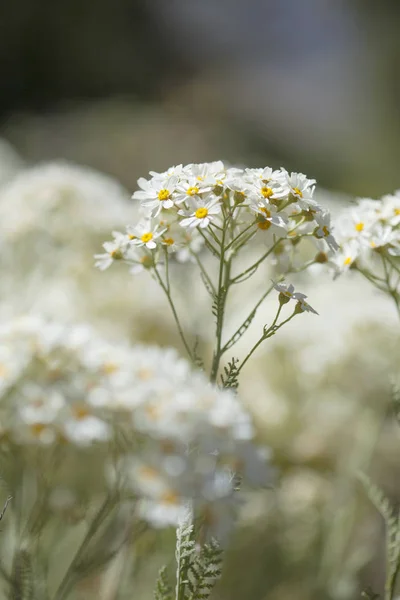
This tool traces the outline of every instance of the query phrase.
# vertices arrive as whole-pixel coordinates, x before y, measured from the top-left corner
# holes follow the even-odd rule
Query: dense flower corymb
[[[114,447],[113,456],[117,458],[119,479],[136,495],[142,516],[155,526],[175,525],[188,502],[200,515],[208,514],[211,532],[221,526],[218,516],[221,505],[236,506],[240,496],[235,490],[235,473],[239,474],[244,485],[265,484],[269,479],[268,456],[254,444],[254,432],[250,416],[233,393],[213,387],[202,372],[193,372],[188,362],[171,349],[110,344],[96,335],[91,329],[81,326],[66,326],[31,317],[25,317],[0,326],[0,434],[4,443],[26,448],[61,448],[64,454],[82,452],[94,444],[110,455],[109,448]],[[119,431],[130,444],[119,447],[117,440]]]
[[[103,245],[107,253],[97,255],[97,266],[103,269],[121,258],[133,265],[140,265],[144,259],[143,249],[151,250],[151,269],[166,260],[166,250],[181,260],[195,254],[204,246],[215,254],[218,250],[214,244],[228,246],[231,253],[236,253],[256,236],[272,247],[275,255],[289,254],[291,263],[303,237],[314,241],[318,250],[335,250],[337,246],[331,230],[329,214],[321,208],[313,198],[315,181],[300,173],[289,173],[284,169],[273,170],[269,167],[262,169],[243,169],[227,167],[222,161],[212,163],[181,165],[169,169],[164,173],[151,173],[151,179],[139,179],[138,184],[141,189],[132,195],[140,204],[141,217],[147,222],[147,243],[141,236],[131,237],[138,225],[129,225],[117,254],[110,246]],[[281,258],[278,263],[283,265]]]

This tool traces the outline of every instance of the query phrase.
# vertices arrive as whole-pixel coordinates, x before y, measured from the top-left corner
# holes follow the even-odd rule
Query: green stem
[[[216,290],[214,285],[205,268],[196,252],[190,251],[191,255],[193,256],[196,261],[198,266],[199,266],[200,270],[207,282],[210,288],[214,294],[216,294]]]
[[[256,350],[261,344],[264,341],[276,333],[280,328],[291,320],[296,314],[297,314],[295,310],[288,318],[283,321],[278,325],[276,325],[279,316],[283,305],[280,305],[274,320],[270,327],[266,330],[250,351],[242,362],[237,372],[239,374],[245,365]]]
[[[69,594],[72,586],[75,582],[76,571],[93,537],[96,533],[106,517],[115,505],[114,499],[110,496],[107,496],[103,504],[90,525],[88,530],[83,540],[67,570],[54,596],[54,600],[64,600]]]
[[[203,238],[205,242],[207,247],[215,256],[220,257],[220,253],[218,249],[216,249],[205,235],[201,228],[198,227],[197,229],[200,234]]]
[[[188,354],[191,361],[193,362],[193,358],[191,350],[189,345],[186,339],[176,310],[170,293],[168,288],[165,284],[155,266],[154,271],[157,279],[165,294],[167,298],[173,314],[175,322],[177,326],[180,337]]]
[[[246,276],[249,273],[256,270],[261,263],[268,257],[275,248],[277,245],[283,238],[279,238],[264,255],[243,272],[230,280],[230,283],[237,283],[241,278]]]
[[[392,298],[396,308],[398,315],[400,319],[400,310],[399,299],[398,295],[395,290],[391,287],[390,279],[390,275],[385,258],[381,255],[385,276],[385,278],[387,286],[387,290],[390,295]]]
[[[267,290],[261,297],[247,317],[240,326],[226,343],[223,347],[221,351],[221,355],[227,351],[233,345],[233,341],[239,334],[241,330],[245,327],[249,320],[253,318],[257,311],[259,307],[266,298],[274,288],[274,284],[267,289]],[[284,278],[280,278],[277,283],[283,279]]]
[[[216,339],[216,345],[214,351],[210,376],[210,382],[215,383],[217,376],[221,357],[222,333],[226,299],[230,282],[230,271],[231,261],[225,262],[225,242],[227,223],[225,218],[221,241],[221,250],[219,270],[217,293],[216,302],[217,308]]]

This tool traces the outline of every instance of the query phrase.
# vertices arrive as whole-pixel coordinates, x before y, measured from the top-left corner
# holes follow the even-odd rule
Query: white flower
[[[294,286],[291,284],[288,285],[283,283],[278,284],[278,283],[273,282],[273,286],[275,290],[279,292],[279,300],[281,304],[285,304],[291,300],[297,301],[296,309],[300,312],[311,312],[315,314],[319,314],[304,300],[308,297],[304,294],[299,292],[296,292]]]
[[[339,250],[331,259],[332,264],[334,265],[338,273],[339,274],[344,272],[348,270],[359,257],[362,250],[362,246],[360,244],[357,240],[350,240],[350,241],[342,245]]]
[[[330,214],[326,211],[317,211],[314,216],[314,218],[318,225],[318,228],[315,229],[314,234],[317,239],[324,239],[328,245],[331,250],[335,251],[339,249],[339,246],[332,234],[331,225],[331,219]]]
[[[194,197],[198,202],[199,196],[211,191],[212,187],[209,183],[205,182],[194,177],[188,177],[190,178],[181,181],[177,187],[177,190],[175,202],[178,206],[179,205],[186,201],[190,201]]]
[[[128,249],[130,240],[128,236],[119,232],[112,232],[114,239],[113,241],[105,242],[102,247],[107,251],[103,254],[97,254],[93,257],[96,259],[95,266],[101,270],[105,270],[111,266],[114,261],[123,259]]]
[[[157,246],[157,241],[166,230],[159,230],[159,226],[153,223],[148,219],[144,219],[134,226],[127,226],[127,233],[133,245],[140,247],[145,247],[151,250],[155,249]]]
[[[307,208],[311,204],[317,204],[313,199],[313,195],[316,181],[313,179],[308,179],[304,174],[293,172],[290,175],[285,169],[281,169],[285,177],[285,183],[288,187],[289,192],[295,200],[297,202],[302,206]]]
[[[187,210],[180,210],[178,214],[187,218],[180,220],[180,226],[189,228],[196,227],[205,228],[211,223],[212,223],[216,216],[220,214],[221,208],[218,198],[213,198],[209,200],[201,201],[196,202],[193,198],[189,203],[188,201],[189,209]]]
[[[173,196],[178,182],[178,178],[174,176],[163,178],[153,177],[150,181],[143,178],[138,179],[138,184],[141,189],[133,194],[133,199],[140,200],[142,206],[151,211],[152,216],[157,216],[162,209],[171,209],[174,205],[174,201]]]

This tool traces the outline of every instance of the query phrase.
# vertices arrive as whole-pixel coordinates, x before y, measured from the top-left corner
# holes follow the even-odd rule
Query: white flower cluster
[[[335,255],[331,257],[331,262],[339,274],[346,271],[358,261],[363,265],[378,253],[391,257],[400,256],[400,189],[393,194],[385,195],[379,200],[364,198],[358,200],[355,206],[344,209],[339,215],[335,223],[335,230],[340,249]]]
[[[4,251],[13,243],[26,241],[26,236],[34,233],[41,236],[41,246],[37,243],[33,250],[35,254],[39,253],[50,238],[61,244],[71,244],[71,238],[80,237],[84,243],[90,230],[94,230],[98,233],[106,230],[111,220],[116,224],[123,223],[127,216],[129,207],[125,190],[112,178],[87,168],[60,162],[39,165],[23,170],[0,189],[0,219],[2,226]]]
[[[141,220],[132,226],[127,227],[126,233],[114,232],[114,240],[104,244],[105,253],[96,256],[99,269],[106,269],[116,260],[124,260],[132,264],[132,272],[153,267],[169,253],[175,253],[178,260],[185,260],[200,249],[208,240],[208,246],[223,230],[233,253],[255,236],[274,246],[276,255],[291,254],[302,237],[308,236],[314,240],[319,251],[324,251],[328,248],[336,249],[337,245],[331,231],[329,214],[321,208],[313,198],[315,181],[299,173],[289,173],[284,169],[274,170],[270,167],[255,169],[230,168],[218,161],[212,163],[181,165],[171,168],[164,173],[150,172],[151,179],[138,179],[139,190],[132,197],[140,202]]]
[[[149,347],[114,346],[96,337],[90,329],[81,326],[69,327],[44,321],[38,318],[26,317],[0,327],[0,434],[3,442],[21,446],[53,448],[62,446],[63,452],[84,450],[94,444],[99,448],[114,448],[113,454],[118,460],[107,467],[109,482],[116,475],[138,499],[142,516],[158,527],[177,523],[187,503],[207,520],[210,528],[221,526],[221,519],[233,518],[238,496],[235,490],[236,474],[244,484],[265,484],[268,480],[267,454],[255,446],[251,419],[234,394],[211,386],[201,372],[193,373],[188,362],[180,358],[174,350]],[[122,447],[117,443],[118,431],[130,442]]]

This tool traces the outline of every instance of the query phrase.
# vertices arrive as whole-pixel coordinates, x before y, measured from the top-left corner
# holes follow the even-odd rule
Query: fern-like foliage
[[[384,519],[386,528],[386,545],[387,567],[385,590],[385,598],[392,599],[393,597],[397,576],[400,568],[400,514],[394,509],[382,490],[369,479],[365,474],[361,474],[360,478],[371,501]]]
[[[15,554],[12,567],[10,596],[11,600],[33,600],[34,592],[31,557],[27,550],[19,549]]]
[[[188,573],[188,589],[189,593],[188,600],[208,600],[214,587],[221,575],[222,567],[222,551],[216,539],[208,543],[204,545],[195,555],[190,565]]]
[[[167,570],[164,565],[160,570],[156,584],[156,588],[154,592],[154,600],[173,600],[173,591],[168,579]]]
[[[194,364],[201,370],[204,371],[205,367],[204,362],[202,358],[198,353],[199,340],[198,337],[196,337],[192,353],[193,359]]]
[[[242,324],[239,328],[232,336],[224,346],[224,351],[227,351],[237,343],[247,330],[251,324],[256,314],[256,310],[253,310],[248,317]]]
[[[393,407],[394,411],[398,424],[400,424],[400,381],[398,380],[393,380],[392,383],[392,393]]]
[[[239,359],[233,357],[231,361],[224,368],[224,372],[221,376],[222,387],[226,389],[230,389],[237,390],[239,383],[239,371],[238,367]]]
[[[195,534],[189,511],[177,531],[176,558],[177,565],[176,584],[176,591],[175,600],[208,600],[217,580],[221,577],[222,559],[222,551],[217,541],[214,539],[200,547],[195,543]],[[168,580],[161,580],[162,590],[167,590],[165,593],[168,594]],[[165,595],[155,596],[155,600],[169,600],[171,596]]]
[[[213,294],[212,313],[214,317],[215,317],[217,321],[224,310],[225,302],[227,291],[225,287],[221,287],[219,294]]]
[[[176,548],[175,555],[177,568],[176,575],[176,600],[185,600],[188,598],[187,594],[188,574],[189,570],[195,550],[194,527],[192,523],[190,511],[187,512],[177,530],[176,539]]]

